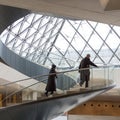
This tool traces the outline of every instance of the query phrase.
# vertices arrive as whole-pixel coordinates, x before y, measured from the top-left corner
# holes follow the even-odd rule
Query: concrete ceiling
[[[64,17],[74,19],[86,19],[88,20],[100,22],[110,24],[116,25],[120,26],[120,0],[10,0],[0,0],[0,4],[3,5],[13,6],[16,7],[28,9],[34,12],[41,13],[46,13],[52,15]]]

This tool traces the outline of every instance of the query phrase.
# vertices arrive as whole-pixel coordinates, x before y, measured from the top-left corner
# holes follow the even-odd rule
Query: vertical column
[[[35,91],[33,91],[33,100],[37,100],[37,92]]]
[[[13,95],[13,103],[17,103],[17,95],[15,95],[17,94]]]
[[[2,104],[2,100],[3,96],[1,92],[0,95],[0,107],[4,106]]]

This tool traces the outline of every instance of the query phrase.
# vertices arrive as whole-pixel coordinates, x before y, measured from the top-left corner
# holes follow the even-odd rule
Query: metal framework
[[[120,64],[120,37],[119,35],[120,27],[91,21],[83,20],[70,20],[63,18],[59,18],[51,16],[47,16],[33,13],[22,18],[11,25],[2,33],[0,37],[3,43],[10,49],[17,54],[24,58],[41,65],[51,66],[52,63],[56,64],[58,68],[69,68],[78,67],[80,60],[88,53],[92,54],[91,55],[91,59],[97,64]]]

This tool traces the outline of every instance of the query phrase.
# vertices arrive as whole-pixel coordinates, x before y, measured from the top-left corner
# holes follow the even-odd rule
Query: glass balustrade
[[[56,90],[53,95],[49,94],[48,95],[47,97],[45,94],[45,90],[48,77],[48,75],[40,75],[32,77],[29,77],[21,80],[17,80],[14,82],[8,82],[0,85],[0,90],[2,97],[0,98],[0,102],[1,106],[7,106],[11,105],[16,104],[27,102],[35,100],[40,100],[49,99],[55,97],[65,96],[69,94],[73,94],[77,92],[82,93],[80,92],[94,90],[110,86],[115,84],[114,77],[114,66],[101,66],[98,68],[93,68],[95,67],[90,68],[90,74],[89,87],[85,88],[85,87],[84,83],[82,87],[79,85],[80,79],[80,74],[78,71],[78,69],[74,69],[65,71],[61,71],[57,72],[57,77],[55,81],[56,83]],[[80,71],[84,71],[87,69],[80,69]],[[37,80],[39,77],[39,81]],[[49,74],[52,75],[54,74]]]

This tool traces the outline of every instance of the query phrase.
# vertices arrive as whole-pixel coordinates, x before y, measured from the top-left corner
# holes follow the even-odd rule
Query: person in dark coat
[[[53,92],[56,91],[56,85],[55,78],[57,78],[56,72],[55,68],[56,70],[56,65],[53,64],[50,70],[48,78],[47,85],[45,90],[46,90],[45,94],[47,95],[45,96],[48,96],[48,92],[51,92],[51,94],[55,93]]]
[[[86,57],[81,60],[79,67],[79,69],[84,69],[85,67],[85,70],[79,70],[80,76],[80,85],[81,87],[84,83],[85,81],[85,87],[88,87],[88,83],[90,78],[90,70],[89,69],[90,65],[94,66],[95,67],[99,67],[97,65],[92,62],[91,62],[90,58],[90,54],[87,54]],[[88,69],[87,70],[87,68],[88,68]]]

